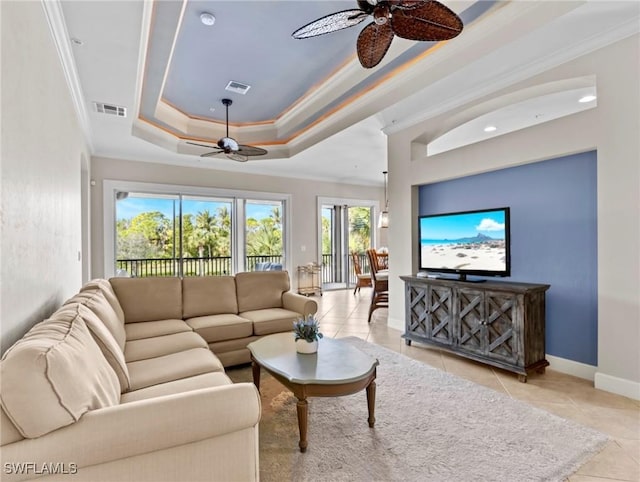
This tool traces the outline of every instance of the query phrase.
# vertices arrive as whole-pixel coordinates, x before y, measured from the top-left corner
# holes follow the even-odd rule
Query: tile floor
[[[415,343],[408,347],[400,336],[402,332],[387,326],[387,309],[379,309],[374,312],[371,323],[367,323],[371,289],[363,289],[355,297],[352,290],[325,291],[322,296],[313,296],[319,305],[318,314],[323,335],[337,338],[349,336],[356,336],[398,352],[417,360],[501,392],[565,418],[571,419],[609,435],[612,439],[602,452],[596,456],[569,478],[569,482],[640,481],[640,402],[593,388],[592,382],[548,369],[544,375],[532,374],[526,383],[520,383],[515,374],[488,366]]]

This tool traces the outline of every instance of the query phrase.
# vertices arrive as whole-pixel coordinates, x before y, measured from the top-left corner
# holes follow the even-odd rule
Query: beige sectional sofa
[[[194,278],[117,278],[90,282],[47,320],[37,324],[5,353],[0,363],[1,445],[2,480],[25,480],[43,476],[48,480],[65,479],[98,481],[185,480],[258,480],[258,426],[261,410],[259,395],[251,383],[232,384],[223,367],[249,361],[248,342],[267,334],[290,330],[293,319],[316,312],[316,302],[290,292],[287,272],[267,271],[220,277]]]

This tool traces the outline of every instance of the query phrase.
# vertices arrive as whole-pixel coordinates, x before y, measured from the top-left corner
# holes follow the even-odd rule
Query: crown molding
[[[94,149],[90,124],[83,93],[75,63],[67,29],[62,10],[61,4],[59,0],[40,0],[43,8],[61,64],[63,71],[69,90],[76,115],[86,144],[93,155]]]

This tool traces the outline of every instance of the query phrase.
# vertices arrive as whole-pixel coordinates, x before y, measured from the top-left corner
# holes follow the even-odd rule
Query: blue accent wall
[[[593,151],[422,186],[419,190],[419,214],[422,215],[510,206],[511,231],[511,277],[503,280],[550,284],[546,299],[546,352],[551,355],[592,365],[597,365],[597,217],[596,152]]]

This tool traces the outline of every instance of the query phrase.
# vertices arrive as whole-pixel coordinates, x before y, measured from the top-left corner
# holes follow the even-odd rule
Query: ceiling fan
[[[446,6],[434,0],[356,0],[359,8],[334,13],[320,18],[298,29],[292,34],[293,38],[300,39],[318,36],[357,25],[371,15],[374,20],[362,30],[357,41],[357,52],[361,65],[366,68],[376,67],[385,55],[395,35],[406,39],[420,41],[438,41],[451,39],[459,35],[463,28],[463,24],[460,18]]]
[[[235,139],[229,137],[229,107],[232,103],[232,99],[224,98],[221,103],[226,106],[226,136],[217,141],[217,147],[188,141],[185,143],[197,146],[216,149],[213,151],[201,154],[201,157],[211,157],[220,154],[225,154],[227,158],[240,162],[247,162],[249,157],[254,156],[259,156],[267,154],[267,150],[257,147],[239,144]]]

